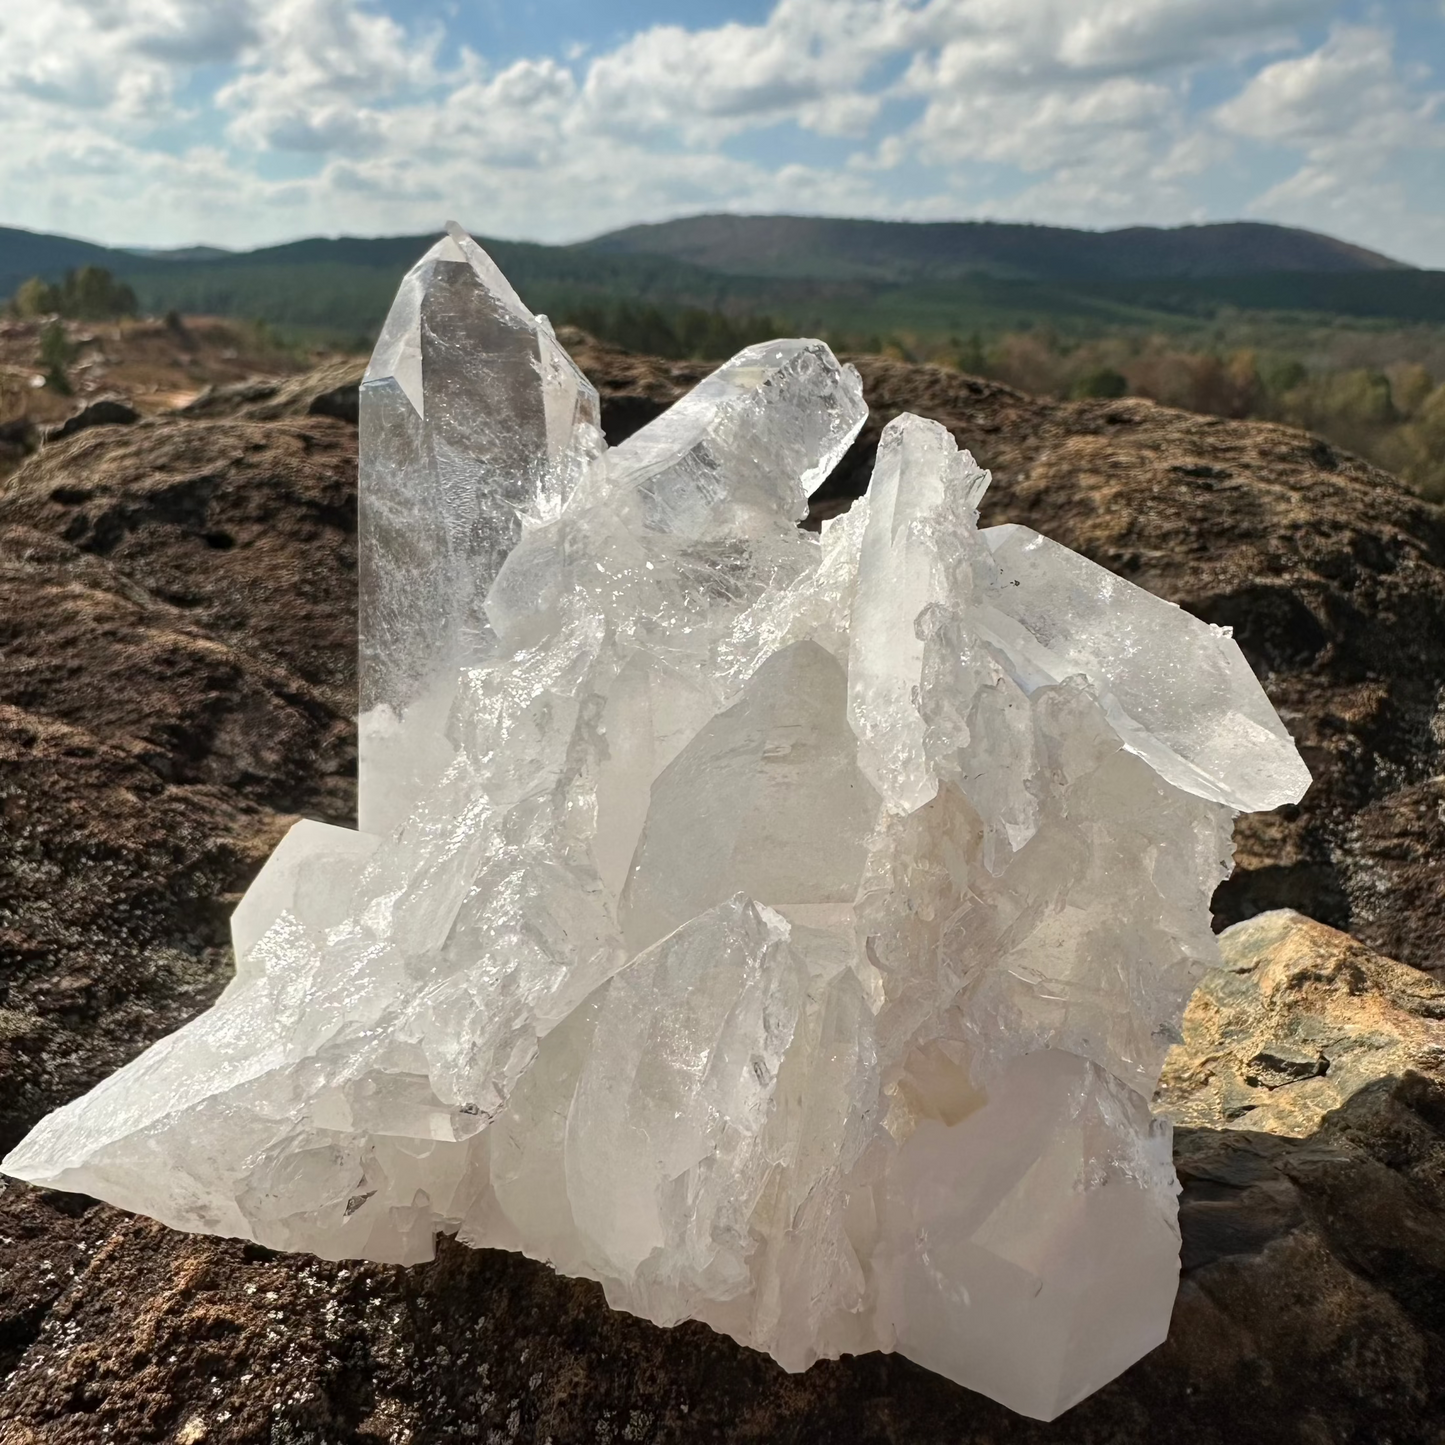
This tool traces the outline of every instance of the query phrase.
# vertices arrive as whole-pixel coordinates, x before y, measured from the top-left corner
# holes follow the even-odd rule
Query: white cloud
[[[1226,132],[1300,155],[1300,166],[1251,202],[1255,212],[1323,230],[1341,230],[1393,254],[1404,240],[1445,245],[1445,218],[1437,202],[1445,190],[1445,91],[1412,85],[1396,60],[1392,35],[1379,27],[1340,25],[1317,50],[1267,65],[1237,95],[1216,110],[1215,121]],[[1405,156],[1425,157],[1436,180],[1434,212],[1421,209],[1406,183],[1394,172]]]
[[[1192,70],[1206,58],[1233,53],[1248,40],[1257,50],[1276,46],[1286,22],[1321,8],[1314,0],[1107,0],[1091,5],[1070,4],[1065,0],[954,0],[928,16],[936,45],[916,53],[901,87],[926,102],[923,114],[907,137],[924,159],[958,169],[954,201],[982,214],[1097,226],[1133,221],[1178,222],[1196,209],[1185,180],[1219,160],[1219,150],[1192,131],[1188,101]],[[967,170],[980,164],[1011,166],[1027,183],[1002,198],[971,192]]]
[[[895,51],[911,14],[902,0],[780,0],[765,23],[753,26],[731,23],[698,32],[667,24],[642,33],[589,65],[582,100],[588,123],[637,134],[678,131],[700,142],[788,118],[830,134],[846,134],[872,117],[878,101],[858,91],[875,63]]]
[[[8,5],[0,16],[0,104],[25,99],[127,122],[161,118],[174,93],[178,67],[234,61],[255,39],[255,0],[232,0],[223,6],[208,0],[47,0],[43,3]]]
[[[1316,0],[1117,0],[1096,6],[1073,6],[1054,11],[1061,30],[1056,52],[1061,62],[1078,70],[1197,65],[1201,60],[1246,55],[1266,44],[1285,42],[1294,25],[1332,15],[1337,6]]]
[[[1259,72],[1238,95],[1218,108],[1216,117],[1223,128],[1240,135],[1302,149],[1312,156],[1372,155],[1380,159],[1420,140],[1435,125],[1440,97],[1411,94],[1396,66],[1391,35],[1382,29],[1364,26],[1338,26],[1317,51],[1272,63]]]
[[[402,26],[385,14],[363,10],[349,0],[269,0],[258,18],[256,39],[246,52],[241,74],[217,93],[218,104],[236,114],[229,130],[235,140],[258,147],[307,151],[357,151],[377,142],[382,130],[375,106],[438,85],[435,57],[442,36],[435,32],[417,42],[408,36]]]
[[[0,194],[8,202],[0,222],[63,227],[114,239],[149,243],[206,239],[243,244],[314,230],[395,231],[432,227],[451,211],[490,232],[566,240],[622,223],[706,209],[822,211],[913,216],[994,215],[1076,224],[1164,223],[1252,211],[1369,239],[1388,216],[1392,245],[1445,264],[1441,195],[1409,190],[1400,171],[1437,147],[1442,114],[1429,77],[1402,71],[1380,26],[1338,24],[1325,44],[1302,49],[1303,27],[1337,20],[1361,0],[779,0],[760,24],[654,25],[603,51],[538,54],[500,68],[466,49],[444,64],[445,35],[407,26],[402,0],[47,0],[0,11]],[[1259,157],[1295,156],[1292,172],[1256,195],[1244,180]],[[197,97],[198,67],[219,67],[224,78]],[[1199,92],[1232,97],[1202,109]]]

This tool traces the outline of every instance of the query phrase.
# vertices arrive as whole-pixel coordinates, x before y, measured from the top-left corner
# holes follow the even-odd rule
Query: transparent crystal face
[[[1208,899],[1229,868],[1233,813],[1299,798],[1309,775],[1231,638],[1024,528],[976,526],[987,476],[940,425],[905,414],[885,429],[869,495],[815,536],[795,524],[867,417],[858,376],[815,340],[750,347],[619,448],[602,446],[594,391],[473,241],[455,229],[405,279],[362,388],[361,833],[299,822],[254,882],[232,921],[238,973],[216,1006],[36,1128],[3,1163],[17,1177],[97,1196],[187,1230],[241,1235],[275,1248],[407,1262],[430,1258],[436,1233],[525,1253],[601,1283],[611,1304],[667,1325],[695,1317],[795,1369],[840,1353],[894,1349],[1023,1413],[1051,1419],[1163,1340],[1178,1278],[1178,1237],[1169,1129],[1147,1102],[1193,983],[1214,957]]]

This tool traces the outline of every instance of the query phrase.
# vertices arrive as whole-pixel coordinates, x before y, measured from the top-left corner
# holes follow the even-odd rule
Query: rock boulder
[[[1240,830],[1241,872],[1219,897],[1226,967],[1197,992],[1159,1097],[1175,1118],[1185,1269],[1169,1342],[1050,1426],[1026,1421],[893,1357],[844,1360],[792,1377],[698,1325],[665,1332],[606,1309],[597,1290],[518,1257],[443,1245],[436,1263],[412,1269],[329,1265],[214,1239],[182,1237],[86,1200],[5,1184],[0,1192],[0,1434],[5,1445],[141,1441],[350,1442],[439,1440],[1026,1442],[1430,1442],[1445,1439],[1445,991],[1418,968],[1442,963],[1445,542],[1443,517],[1387,477],[1296,432],[1189,416],[1136,401],[1051,404],[947,372],[863,359],[873,420],[822,498],[834,510],[859,486],[883,421],[905,407],[942,420],[997,473],[989,520],[1023,520],[1212,620],[1233,626],[1317,773],[1306,803]],[[0,1128],[7,1145],[36,1119],[205,1006],[227,977],[226,910],[295,814],[348,822],[354,802],[355,431],[313,409],[305,387],[277,418],[184,416],[88,430],[33,457],[0,486]],[[613,354],[571,338],[599,386],[613,439],[665,405],[701,368]],[[1284,903],[1351,929],[1355,938],[1272,908]]]

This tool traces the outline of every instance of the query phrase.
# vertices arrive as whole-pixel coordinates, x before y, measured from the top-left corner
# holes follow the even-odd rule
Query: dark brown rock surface
[[[190,418],[267,421],[308,416],[327,416],[356,424],[358,418],[359,388],[366,362],[355,358],[340,358],[298,376],[286,377],[268,376],[210,386],[181,408],[177,414]]]
[[[343,821],[354,815],[355,432],[337,421],[268,424],[149,423],[91,430],[44,450],[0,489],[0,1079],[0,1147],[8,1148],[43,1112],[95,1082],[211,1001],[230,971],[228,911],[295,813]]]
[[[1445,1442],[1445,1093],[1438,1054],[1440,989],[1329,930],[1273,917],[1229,935],[1235,968],[1198,995],[1163,1096],[1177,1116],[1186,1271],[1169,1343],[1051,1426],[1023,1420],[894,1358],[843,1360],[793,1378],[697,1325],[666,1332],[606,1310],[596,1290],[518,1258],[444,1245],[437,1263],[411,1270],[326,1264],[174,1233],[83,1200],[8,1184],[0,1190],[0,1373],[0,1445],[111,1440],[325,1442],[480,1440],[1108,1442]],[[42,451],[0,491],[0,1143],[205,1006],[229,973],[228,907],[295,813],[345,822],[353,809],[355,431],[310,409],[319,386],[298,386],[274,420],[179,418],[94,429]],[[941,419],[997,473],[987,521],[1023,520],[1212,619],[1233,624],[1320,780],[1302,808],[1241,830],[1242,876],[1220,900],[1227,917],[1293,902],[1423,965],[1442,961],[1445,545],[1441,516],[1381,474],[1282,428],[1201,419],[1136,402],[1053,404],[936,370],[863,360],[874,418],[823,497],[831,508],[865,477],[881,424],[903,406]],[[572,338],[599,384],[613,440],[645,421],[705,369],[589,348]]]

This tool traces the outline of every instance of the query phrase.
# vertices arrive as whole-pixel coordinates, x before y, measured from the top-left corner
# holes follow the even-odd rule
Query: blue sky
[[[1417,263],[1445,268],[1445,0],[690,0],[43,0],[0,13],[0,222],[125,244],[253,246],[311,234],[381,234],[430,230],[452,215],[481,234],[565,242],[626,224],[709,210],[781,211],[923,219],[993,217],[1095,227],[1257,217],[1326,231]]]

